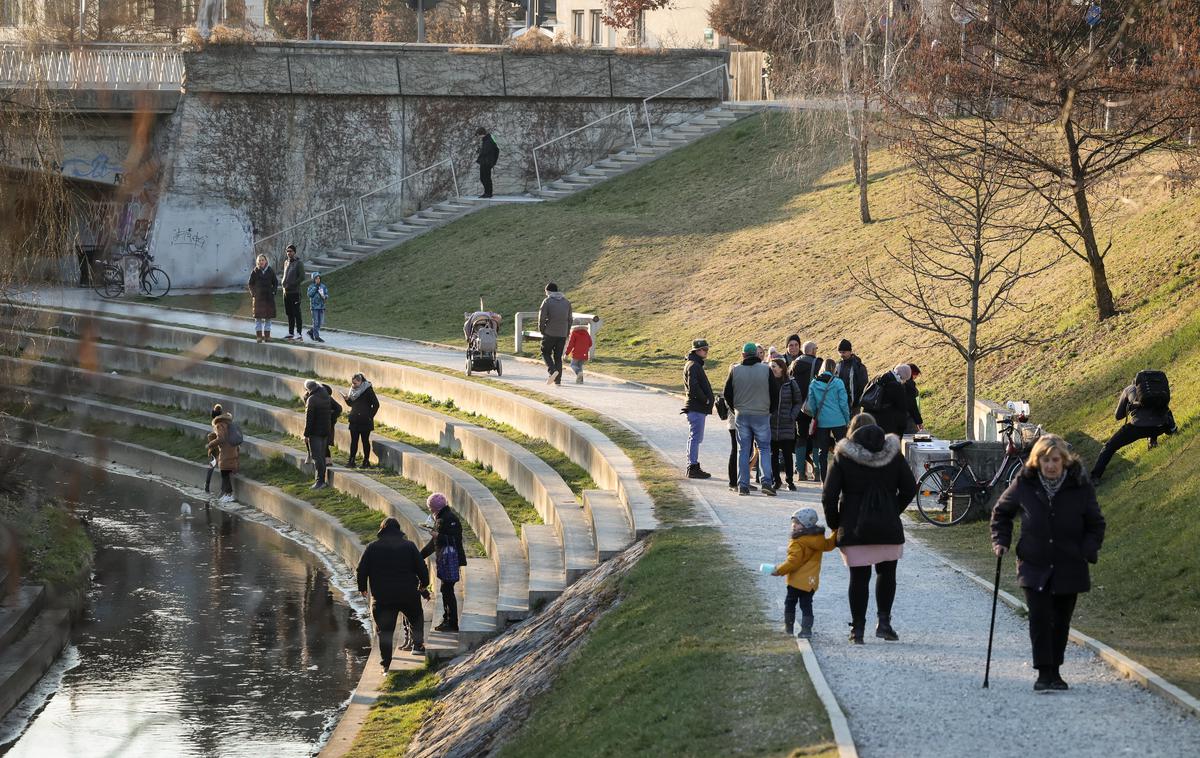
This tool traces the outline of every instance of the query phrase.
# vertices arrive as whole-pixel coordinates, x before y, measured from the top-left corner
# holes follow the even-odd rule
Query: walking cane
[[[985,670],[985,676],[982,687],[989,688],[990,663],[992,655],[994,629],[998,596],[998,591],[1003,553],[997,556],[996,572],[994,582],[994,588],[989,631],[989,636],[986,665]]]

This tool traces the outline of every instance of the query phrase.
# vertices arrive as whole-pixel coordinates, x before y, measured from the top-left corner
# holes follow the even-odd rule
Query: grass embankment
[[[0,527],[7,528],[16,540],[21,559],[19,574],[21,579],[35,583],[42,582],[61,588],[70,588],[85,568],[91,565],[95,548],[76,516],[73,506],[64,500],[49,497],[38,491],[28,493],[0,496]],[[7,587],[0,586],[1,597]]]
[[[433,665],[428,663],[422,668],[389,673],[381,690],[382,694],[372,707],[368,717],[358,734],[349,755],[355,758],[397,758],[404,754],[409,743],[424,719],[434,709],[437,686],[440,680]]]

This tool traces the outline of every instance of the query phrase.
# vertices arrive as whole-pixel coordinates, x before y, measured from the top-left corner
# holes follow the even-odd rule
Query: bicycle
[[[1000,422],[1000,430],[1006,443],[1005,457],[990,480],[980,480],[967,461],[956,459],[933,466],[919,479],[916,501],[918,511],[923,519],[936,526],[945,527],[960,523],[977,503],[982,508],[999,482],[1003,482],[1006,487],[1019,475],[1024,459],[1021,454],[1022,448],[1014,440],[1016,422],[1026,422],[1028,416],[1022,415],[1004,417]],[[949,447],[953,453],[972,445],[972,440],[953,442]],[[1034,437],[1041,433],[1040,427],[1035,427]]]
[[[165,297],[169,292],[171,287],[170,277],[160,268],[153,265],[154,257],[144,247],[139,248],[130,243],[125,253],[118,255],[115,259],[104,262],[94,279],[93,288],[102,298],[117,298],[125,293],[125,276],[123,267],[118,263],[127,257],[139,258],[139,289],[143,296],[153,298]]]

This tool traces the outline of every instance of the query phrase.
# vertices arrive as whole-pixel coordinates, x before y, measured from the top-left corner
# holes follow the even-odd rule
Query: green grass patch
[[[748,573],[737,562],[715,528],[683,527],[655,533],[644,557],[616,584],[621,601],[597,622],[583,646],[560,673],[550,690],[534,700],[530,717],[500,752],[500,756],[682,755],[836,755],[829,724],[793,641],[767,627]]]
[[[363,474],[369,476],[408,498],[422,508],[431,491],[418,483],[400,476],[390,469],[373,468],[359,471]],[[469,557],[487,557],[486,550],[476,533],[464,519],[460,519],[463,530],[464,546]],[[419,542],[425,538],[427,534],[413,536],[414,541]]]
[[[415,732],[434,707],[436,691],[440,678],[432,663],[422,668],[392,672],[388,675],[379,697],[348,753],[356,758],[389,758],[403,756]]]
[[[23,579],[34,582],[43,582],[62,588],[72,586],[81,571],[91,564],[94,553],[94,546],[76,516],[74,507],[65,501],[46,497],[35,491],[28,496],[0,496],[0,523],[12,530],[19,544],[21,560],[20,574]]]

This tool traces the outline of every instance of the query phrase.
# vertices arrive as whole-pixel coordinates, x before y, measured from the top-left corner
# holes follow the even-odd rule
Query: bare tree
[[[1180,136],[1197,121],[1195,74],[1200,57],[1200,27],[1194,18],[1195,4],[1181,0],[1107,0],[1098,13],[1070,0],[952,0],[959,5],[959,18],[966,18],[961,44],[924,45],[914,70],[945,70],[944,103],[962,102],[985,87],[995,93],[991,107],[998,117],[987,132],[988,149],[1013,166],[1060,222],[1049,227],[1064,248],[1088,264],[1099,318],[1103,320],[1117,313],[1104,262],[1113,242],[1101,243],[1097,230],[1107,210],[1096,202],[1104,187],[1149,154],[1190,151]],[[979,135],[970,140],[975,149],[984,149]]]
[[[1022,294],[1032,279],[1056,264],[1063,254],[1041,256],[1028,250],[1029,243],[1046,230],[1050,210],[1031,200],[1036,197],[1001,152],[990,147],[995,124],[986,116],[948,117],[911,110],[894,117],[896,132],[894,146],[911,161],[915,177],[911,200],[933,229],[906,229],[904,249],[886,248],[886,266],[867,266],[861,271],[850,270],[865,296],[877,311],[886,313],[923,333],[928,338],[912,347],[949,347],[965,362],[965,422],[968,439],[973,438],[977,362],[1007,349],[1042,341],[1024,331],[997,323],[1006,312],[1026,309]]]

